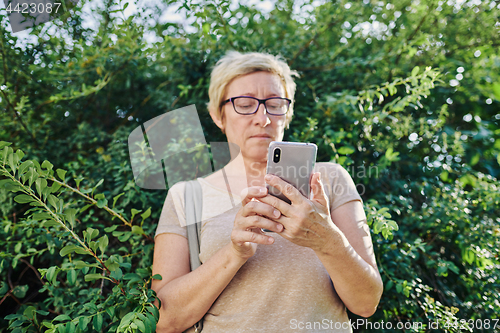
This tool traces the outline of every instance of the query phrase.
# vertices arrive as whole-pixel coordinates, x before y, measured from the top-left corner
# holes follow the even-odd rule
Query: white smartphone
[[[267,174],[275,175],[297,188],[301,194],[308,198],[310,194],[310,178],[316,161],[317,147],[314,143],[310,143],[282,142],[272,141],[269,146],[267,164]],[[290,200],[279,190],[269,185],[266,185],[269,194],[277,197],[290,204]]]

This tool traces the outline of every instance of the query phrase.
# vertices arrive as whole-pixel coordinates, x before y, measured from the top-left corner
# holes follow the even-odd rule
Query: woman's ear
[[[209,110],[210,115],[215,124],[220,128],[223,133],[225,133],[224,122],[222,112],[220,113],[220,117],[218,112],[212,108],[212,109]]]

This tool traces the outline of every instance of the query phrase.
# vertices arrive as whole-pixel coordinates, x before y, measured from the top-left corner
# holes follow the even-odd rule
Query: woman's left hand
[[[330,214],[328,198],[320,178],[321,174],[318,172],[311,177],[310,183],[312,192],[312,196],[311,200],[305,197],[294,187],[277,176],[271,175],[266,175],[266,183],[281,191],[291,202],[291,205],[271,195],[258,199],[261,201],[270,204],[281,212],[281,217],[275,220],[283,225],[284,229],[279,234],[297,245],[311,248],[315,251],[324,251],[326,245],[332,245],[331,240],[341,232],[339,228],[333,223]]]

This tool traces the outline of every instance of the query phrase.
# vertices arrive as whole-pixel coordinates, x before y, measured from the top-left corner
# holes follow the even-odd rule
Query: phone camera
[[[280,160],[281,154],[281,150],[280,148],[276,148],[273,153],[273,161],[274,163],[278,163]]]

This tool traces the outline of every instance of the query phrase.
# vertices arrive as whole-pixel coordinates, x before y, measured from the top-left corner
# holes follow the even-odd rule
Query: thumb
[[[313,196],[313,200],[317,202],[326,207],[328,207],[328,198],[327,198],[323,184],[321,180],[321,174],[320,172],[316,172],[312,177],[311,182],[311,188]]]

